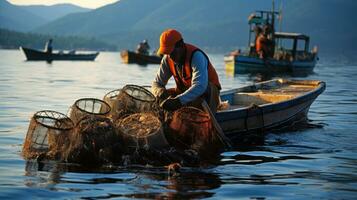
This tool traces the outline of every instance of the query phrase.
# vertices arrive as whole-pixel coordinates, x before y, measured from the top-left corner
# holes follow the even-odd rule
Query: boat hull
[[[161,62],[161,57],[154,55],[149,55],[139,54],[131,51],[125,50],[120,52],[121,58],[122,58],[122,62],[128,64],[135,63],[140,65],[155,64],[160,64]]]
[[[63,60],[83,61],[94,61],[97,56],[98,56],[99,52],[98,52],[91,54],[68,54],[52,53],[48,53],[36,50],[23,47],[20,47],[20,48],[24,53],[28,61],[44,61]]]
[[[317,56],[315,55],[312,59],[308,60],[300,60],[290,61],[284,60],[268,59],[264,60],[257,57],[246,56],[242,55],[236,56],[225,56],[224,60],[226,65],[227,70],[236,73],[260,73],[258,72],[267,73],[274,73],[278,72],[283,73],[312,73],[317,61]]]
[[[293,98],[271,103],[267,103],[259,105],[242,106],[241,108],[217,112],[216,115],[216,119],[221,126],[224,132],[230,139],[235,140],[245,138],[250,132],[261,133],[273,129],[288,125],[307,118],[307,114],[310,106],[314,101],[325,89],[325,83],[318,81],[289,81],[293,83],[304,85],[311,85],[315,87],[313,90],[300,94]],[[268,81],[230,91],[222,92],[221,97],[222,101],[234,102],[234,93],[246,92],[258,90],[272,84],[278,84],[286,82],[288,80],[281,79],[277,80]],[[276,95],[276,97],[287,95],[283,93]],[[270,95],[274,97],[274,94]]]

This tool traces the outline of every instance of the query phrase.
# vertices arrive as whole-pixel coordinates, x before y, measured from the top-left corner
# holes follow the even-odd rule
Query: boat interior
[[[279,102],[289,100],[302,95],[306,93],[315,89],[317,85],[301,84],[286,84],[282,84],[270,85],[263,85],[254,90],[248,91],[247,90],[235,92],[230,94],[232,95],[228,101],[221,102],[226,105],[219,106],[226,109],[219,109],[224,110],[241,108],[248,107],[253,105],[261,105]]]

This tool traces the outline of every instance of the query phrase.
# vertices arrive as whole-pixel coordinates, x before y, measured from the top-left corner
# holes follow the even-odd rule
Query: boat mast
[[[274,36],[275,22],[275,16],[274,9],[275,11],[274,6],[275,6],[275,2],[276,1],[272,0],[272,22],[273,34]]]
[[[283,0],[280,1],[279,17],[279,32],[283,31],[282,30],[282,14],[283,4]],[[278,47],[279,47],[283,44],[281,44],[282,42],[283,41],[279,39],[278,42]]]
[[[279,15],[279,32],[283,31],[282,30],[282,13],[283,5],[283,1],[281,0],[280,4]]]
[[[275,2],[276,1],[272,0],[272,14],[271,12],[272,16],[272,34],[271,32],[272,36],[271,37],[272,41],[275,41]],[[274,43],[273,50],[273,52],[275,52],[276,46],[277,44]]]

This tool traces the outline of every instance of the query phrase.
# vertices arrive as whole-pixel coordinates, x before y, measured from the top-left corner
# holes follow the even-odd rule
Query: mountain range
[[[5,0],[0,0],[0,28],[12,30],[17,31],[31,31],[40,26],[55,20],[68,14],[73,13],[78,13],[90,11],[92,9],[84,8],[71,4],[58,4],[50,6],[39,5],[23,6],[14,5],[10,3]]]
[[[247,46],[249,32],[248,17],[250,13],[256,10],[272,10],[272,2],[267,0],[196,0],[192,1],[186,0],[119,0],[121,1],[92,10],[85,10],[67,13],[56,19],[43,23],[24,23],[27,27],[22,30],[39,33],[61,35],[74,35],[98,38],[121,48],[134,48],[138,42],[144,39],[148,39],[152,47],[157,47],[160,33],[167,28],[175,28],[182,31],[185,41],[192,43],[209,50],[228,51],[232,49]],[[309,1],[293,0],[275,0],[275,11],[282,10],[282,31],[305,33],[311,37],[311,45],[319,46],[320,51],[339,52],[355,51],[353,47],[357,40],[357,30],[355,26],[357,19],[353,14],[357,7],[357,0],[313,0]],[[14,19],[23,19],[25,14],[32,13],[20,6],[24,12],[16,15],[7,22],[19,27],[21,24]],[[35,21],[44,18],[51,19],[45,13],[33,18]],[[3,24],[3,8],[0,4],[0,28]]]

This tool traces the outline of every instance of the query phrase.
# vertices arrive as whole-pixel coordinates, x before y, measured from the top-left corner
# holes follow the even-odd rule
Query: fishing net
[[[56,111],[44,110],[35,113],[31,120],[23,147],[22,154],[27,159],[32,159],[37,157],[43,154],[46,158],[53,159],[58,159],[60,152],[62,152],[68,142],[68,136],[73,130],[74,125],[71,119],[65,115]]]
[[[64,152],[62,157],[64,161],[75,163],[98,165],[99,164],[117,162],[121,157],[121,139],[117,133],[111,119],[101,116],[92,116],[88,115],[80,120],[74,130],[70,136],[70,144]]]
[[[117,125],[118,130],[123,137],[127,147],[129,151],[133,149],[159,149],[169,146],[164,135],[163,130],[162,124],[158,117],[151,113],[137,113],[128,116],[122,119],[123,120],[118,120]]]
[[[104,116],[108,115],[111,109],[109,105],[105,102],[99,99],[91,98],[81,98],[83,99],[78,99],[70,108],[69,115],[72,120],[76,124],[83,118],[87,116]]]
[[[196,151],[202,155],[210,153],[217,150],[221,148],[221,144],[214,129],[209,115],[203,111],[194,107],[183,107],[178,110],[174,112],[172,116],[168,120],[169,127],[166,134],[170,143],[174,146],[180,149],[191,149]]]
[[[155,100],[156,100],[153,94],[142,86],[132,85],[127,85],[123,87],[121,91],[118,95],[116,100],[117,102],[115,105],[116,116],[111,116],[114,120],[125,117],[128,115],[135,113],[148,112],[154,112],[156,111],[155,106]]]

